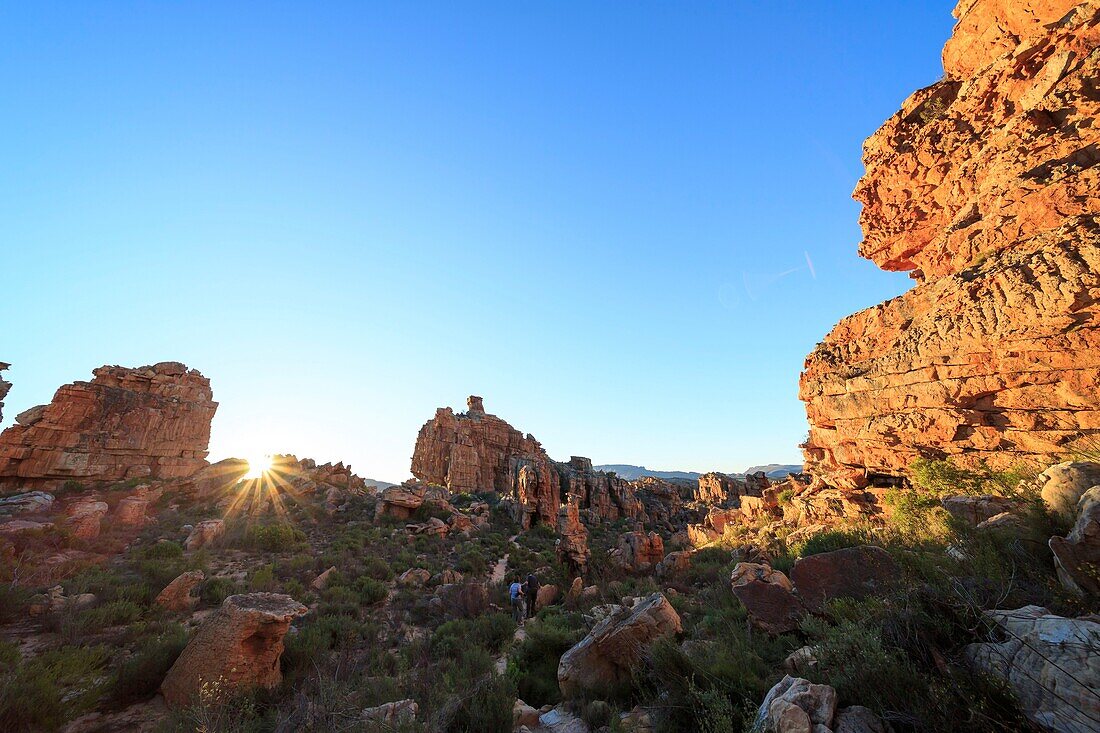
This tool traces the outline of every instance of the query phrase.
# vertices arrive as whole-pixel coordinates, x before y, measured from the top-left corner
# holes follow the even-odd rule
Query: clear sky
[[[417,431],[439,405],[462,408],[469,393],[484,395],[487,409],[541,440],[553,458],[586,455],[598,463],[634,463],[662,469],[734,471],[755,463],[799,461],[807,424],[796,386],[804,357],[840,317],[905,291],[911,281],[856,257],[858,204],[851,200],[862,141],[916,89],[940,78],[939,52],[953,24],[950,1],[798,2],[263,3],[1,3],[0,17],[0,360],[13,363],[4,422],[100,365],[182,361],[210,376],[219,408],[213,424],[212,458],[268,451],[350,462],[361,476],[405,479]]]

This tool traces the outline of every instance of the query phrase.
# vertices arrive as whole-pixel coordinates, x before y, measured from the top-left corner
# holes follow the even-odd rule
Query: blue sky
[[[0,360],[13,363],[4,422],[104,363],[131,365],[180,360],[210,376],[220,407],[213,426],[212,458],[272,451],[350,462],[362,476],[404,479],[418,428],[441,405],[461,407],[470,392],[485,396],[487,410],[536,435],[551,454],[680,470],[738,470],[753,463],[798,461],[807,425],[796,387],[804,357],[840,317],[903,292],[911,281],[858,258],[858,206],[849,195],[861,171],[860,144],[911,92],[940,78],[939,51],[953,24],[950,2],[318,3],[252,5],[248,3],[3,3],[0,7]]]

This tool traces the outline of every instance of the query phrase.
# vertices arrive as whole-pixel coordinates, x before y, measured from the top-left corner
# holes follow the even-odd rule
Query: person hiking
[[[523,585],[520,581],[520,575],[515,577],[509,588],[510,599],[514,618],[517,624],[522,624],[524,619],[524,596]]]
[[[535,614],[536,610],[537,598],[540,585],[539,581],[536,575],[532,572],[527,576],[524,590],[527,602],[527,618],[532,618]]]

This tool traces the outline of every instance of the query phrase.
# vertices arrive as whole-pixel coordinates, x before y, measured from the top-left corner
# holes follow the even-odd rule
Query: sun
[[[247,459],[248,465],[248,470],[243,479],[258,479],[263,477],[272,467],[272,456],[268,454],[263,454],[251,457]]]

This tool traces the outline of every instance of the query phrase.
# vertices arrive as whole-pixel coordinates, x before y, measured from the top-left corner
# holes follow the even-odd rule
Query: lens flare
[[[243,479],[258,479],[263,477],[272,467],[272,455],[258,455],[247,459],[248,465],[248,470]]]

